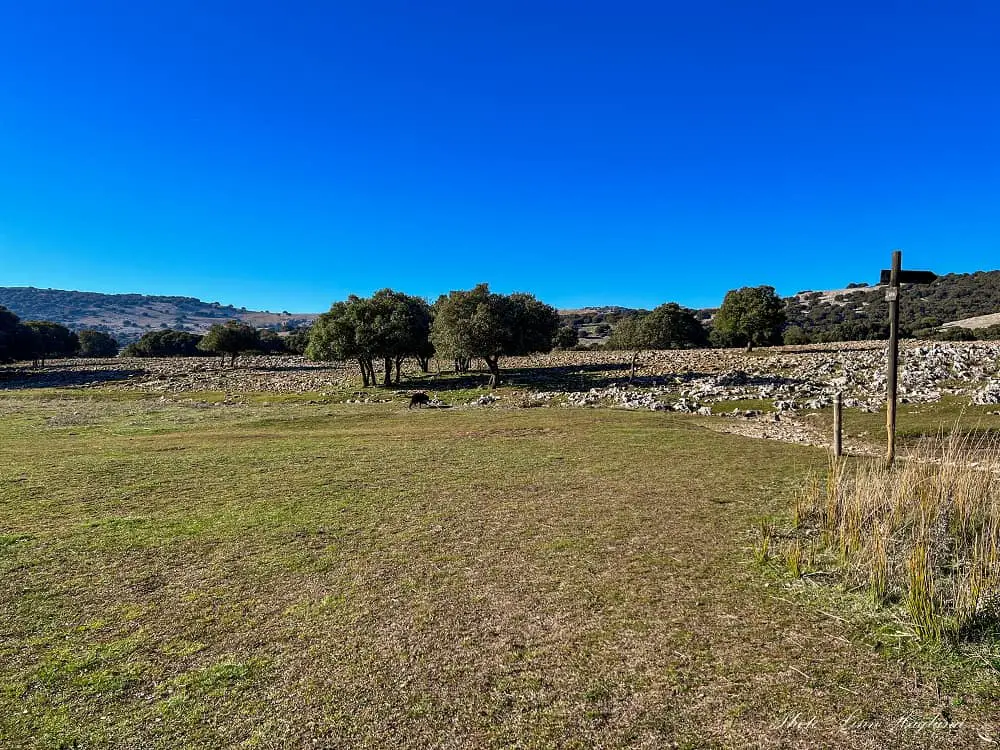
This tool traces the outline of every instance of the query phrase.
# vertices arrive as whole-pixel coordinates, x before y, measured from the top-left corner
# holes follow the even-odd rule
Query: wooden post
[[[834,456],[839,458],[843,455],[842,446],[842,396],[841,392],[837,392],[834,396],[833,405],[833,444],[832,448]]]
[[[895,455],[895,443],[897,384],[898,356],[899,300],[901,258],[901,251],[893,250],[889,286],[886,296],[889,303],[890,338],[889,342],[887,372],[887,462],[892,465]]]

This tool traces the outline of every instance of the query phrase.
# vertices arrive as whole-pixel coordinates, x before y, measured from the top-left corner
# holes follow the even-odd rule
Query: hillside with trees
[[[856,283],[838,294],[832,295],[822,292],[804,291],[786,300],[787,325],[785,332],[785,343],[803,343],[829,341],[880,339],[888,337],[888,304],[885,300],[885,287],[865,287]],[[959,335],[939,328],[946,323],[1000,312],[1000,271],[981,272],[970,274],[947,274],[926,285],[903,285],[900,294],[900,329],[903,336],[934,337]]]
[[[123,345],[136,341],[149,332],[168,329],[200,334],[208,332],[213,325],[232,320],[239,320],[256,328],[291,329],[311,322],[317,315],[282,312],[255,311],[189,297],[130,294],[109,295],[99,293],[25,287],[0,287],[0,305],[7,308],[23,320],[45,320],[59,323],[74,331],[91,330],[109,334]]]
[[[78,333],[85,331],[108,334],[124,348],[155,332],[174,337],[177,331],[199,337],[230,321],[237,321],[262,331],[259,350],[285,349],[304,354],[308,341],[308,328],[318,314],[255,311],[189,297],[130,294],[115,295],[25,287],[0,287],[0,304],[25,321],[52,321]],[[687,311],[704,326],[712,346],[749,346],[775,343],[800,344],[886,338],[888,310],[884,288],[859,282],[834,291],[803,291],[783,300],[783,311],[768,308],[750,313],[747,305],[735,305],[736,297],[724,312],[722,307]],[[901,290],[900,323],[903,337],[955,339],[1000,338],[1000,328],[992,316],[1000,320],[1000,271],[983,271],[970,274],[947,274],[926,285],[904,285]],[[558,311],[557,348],[605,346],[620,348],[634,333],[611,340],[612,332],[625,321],[650,315],[650,311],[616,306],[607,306]],[[765,317],[767,322],[752,341],[745,329],[747,319]],[[173,351],[173,343],[151,339],[138,350],[149,357],[148,351],[162,351],[161,342]],[[975,331],[944,325],[972,318],[980,319],[966,324]],[[262,335],[265,330],[282,332],[281,346],[273,337]],[[414,354],[425,366],[430,349]],[[86,351],[91,351],[93,338],[81,343]],[[125,352],[132,354],[138,351],[130,346]],[[388,355],[395,362],[399,354]]]

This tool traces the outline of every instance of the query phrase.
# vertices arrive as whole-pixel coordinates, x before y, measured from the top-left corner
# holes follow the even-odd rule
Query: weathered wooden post
[[[832,448],[834,456],[839,458],[843,455],[842,446],[842,393],[838,392],[834,395],[833,404],[833,444]]]
[[[889,288],[886,294],[886,298],[889,303],[889,343],[887,373],[887,462],[891,464],[894,460],[895,450],[896,405],[897,393],[898,352],[899,296],[899,273],[901,269],[901,250],[894,250],[892,254],[892,262],[890,271]]]
[[[899,292],[901,283],[914,283],[923,284],[933,282],[937,277],[935,273],[928,271],[902,271],[901,266],[901,250],[894,250],[892,256],[892,264],[890,269],[881,271],[880,284],[888,284],[886,299],[889,303],[889,313],[890,333],[887,368],[887,462],[891,464],[895,456],[895,440],[897,393],[899,314]]]

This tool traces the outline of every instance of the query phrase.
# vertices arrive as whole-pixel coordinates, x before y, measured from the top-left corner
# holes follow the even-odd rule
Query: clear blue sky
[[[717,304],[729,287],[769,283],[785,294],[875,279],[895,246],[904,249],[904,266],[947,272],[1000,268],[1000,2],[611,1],[220,2],[216,0],[0,0],[0,284],[193,296],[256,308],[320,311],[337,299],[387,286],[428,297],[485,280],[499,291],[527,290],[560,307],[613,303],[649,307],[670,299],[695,307]]]

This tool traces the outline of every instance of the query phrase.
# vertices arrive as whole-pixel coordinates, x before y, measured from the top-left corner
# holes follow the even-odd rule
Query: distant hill
[[[9,308],[23,320],[48,320],[62,323],[74,330],[91,329],[107,332],[124,344],[134,341],[146,332],[166,328],[202,333],[216,323],[238,319],[260,328],[293,328],[313,321],[317,314],[281,312],[255,311],[189,297],[130,294],[107,294],[26,287],[0,287],[0,305]]]
[[[900,298],[900,328],[903,336],[934,337],[947,328],[962,327],[979,329],[1000,324],[1000,271],[981,271],[969,274],[947,274],[926,285],[903,285]],[[785,299],[788,327],[801,329],[801,336],[813,341],[828,341],[882,339],[888,337],[888,305],[885,299],[885,287],[853,282],[842,289],[819,291],[805,290]],[[621,307],[599,307],[560,311],[564,324],[576,326],[585,344],[600,343],[618,320],[639,311]],[[710,326],[717,307],[693,311],[702,322]]]
[[[575,309],[559,310],[562,325],[575,328],[580,338],[580,343],[587,346],[604,343],[615,323],[623,318],[636,313],[646,311],[618,306],[605,306]]]
[[[980,325],[989,325],[983,317],[1000,313],[1000,271],[980,271],[972,274],[947,274],[926,285],[903,285],[900,295],[900,328],[904,335],[919,335],[949,324],[958,324],[973,318]],[[786,300],[789,326],[797,326],[810,336],[825,336],[832,340],[852,340],[886,338],[888,329],[888,304],[885,300],[885,286],[852,285],[846,289],[822,292],[804,291]]]
[[[53,320],[76,330],[90,328],[113,334],[123,345],[132,342],[146,332],[166,328],[201,333],[216,323],[236,318],[259,328],[288,329],[311,323],[318,314],[306,313],[255,311],[189,297],[130,294],[117,295],[25,287],[0,287],[0,304],[14,311],[22,320]],[[980,328],[1000,323],[1000,271],[982,271],[971,274],[948,274],[927,285],[903,285],[900,308],[901,331],[905,335],[924,335],[939,328],[961,326]],[[789,328],[800,328],[803,335],[816,342],[886,338],[888,310],[884,287],[852,284],[840,290],[804,291],[785,299]],[[603,343],[612,327],[623,318],[642,311],[618,306],[603,306],[559,311],[563,324],[576,328],[584,345]],[[709,326],[716,309],[694,310],[696,316]]]

